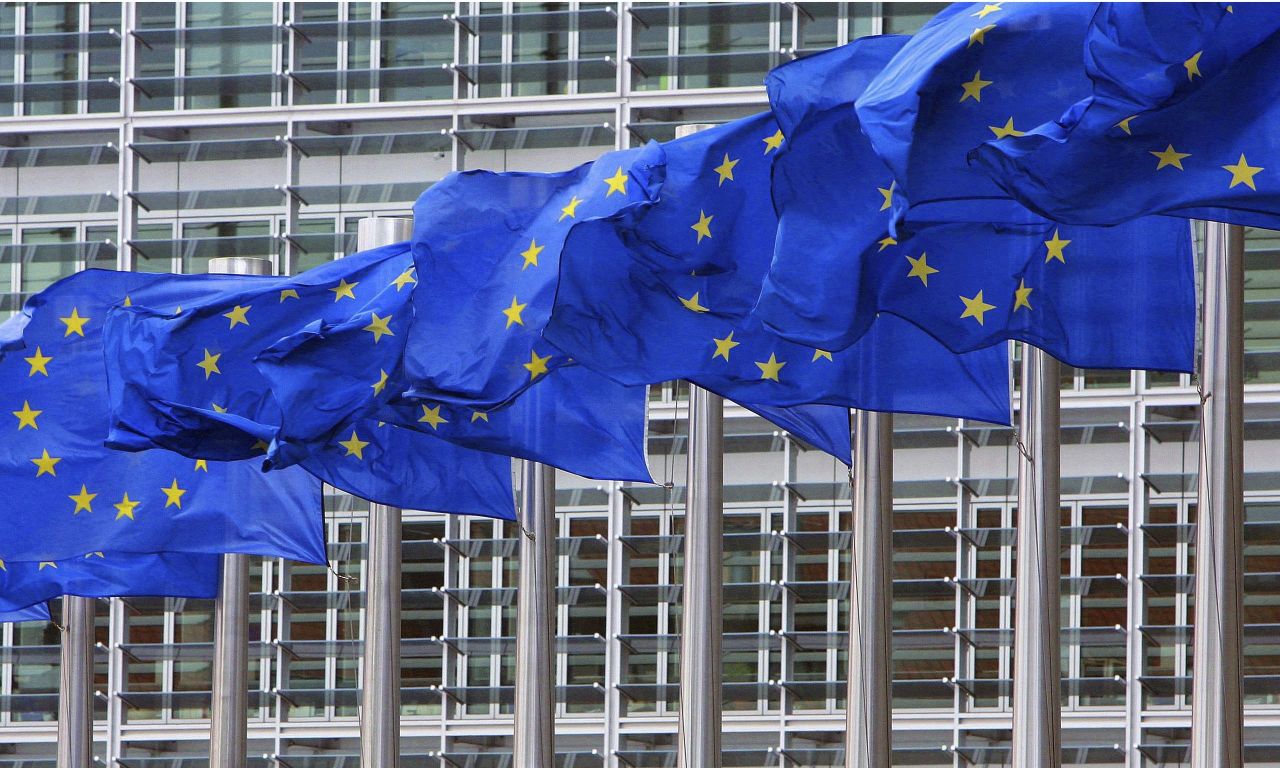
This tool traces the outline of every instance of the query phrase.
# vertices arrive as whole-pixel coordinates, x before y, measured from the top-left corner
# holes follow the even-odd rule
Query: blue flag
[[[1083,67],[1083,48],[1086,31],[1098,5],[1094,3],[958,3],[947,7],[912,37],[856,100],[857,117],[876,152],[886,163],[890,171],[880,183],[897,220],[915,223],[955,221],[1026,222],[1034,217],[980,170],[967,164],[967,151],[986,141],[1005,141],[1055,118],[1092,89]]]
[[[1214,220],[1273,229],[1280,228],[1280,184],[1272,181],[1280,167],[1280,67],[1280,8],[1272,4],[1162,4],[1155,6],[1122,3],[1106,5],[1089,31],[1087,66],[1096,88],[1060,118],[1022,136],[976,147],[971,158],[1008,192],[1028,208],[1061,221],[1108,225],[1153,213]]]
[[[167,307],[182,304],[222,283],[222,278],[166,276],[92,270],[65,278],[29,299],[22,312],[0,326],[0,395],[7,424],[0,446],[0,480],[10,497],[22,499],[22,513],[12,512],[0,546],[0,558],[9,561],[55,561],[83,556],[86,551],[236,553],[279,556],[316,563],[325,563],[320,484],[299,470],[266,479],[254,464],[188,458],[163,451],[119,452],[102,446],[111,424],[104,359],[103,327],[109,308],[127,303],[146,290]],[[144,378],[149,368],[133,370]]]
[[[411,292],[417,282],[406,244],[369,250],[292,277],[223,277],[216,287],[178,305],[155,293],[136,292],[131,307],[113,310],[107,324],[107,364],[111,382],[113,424],[110,444],[129,450],[158,446],[186,455],[241,459],[266,456],[283,423],[313,418],[308,412],[328,408],[327,380],[291,381],[293,411],[285,412],[255,358],[282,337],[302,331],[321,333],[356,314],[363,318],[362,345],[373,350],[408,318],[360,311],[377,296]],[[509,460],[381,425],[369,410],[347,412],[325,441],[289,448],[283,464],[297,464],[332,485],[372,501],[417,509],[510,518],[514,513]],[[379,380],[378,369],[356,354],[343,359],[348,374],[366,378],[364,405],[371,407]]]
[[[123,553],[95,551],[81,556],[54,561],[30,562],[5,561],[0,569],[0,614],[39,604],[63,595],[90,597],[157,596],[165,597],[213,598],[217,595],[221,555],[178,553]]]
[[[485,409],[505,403],[552,371],[569,363],[568,357],[544,342],[538,335],[550,311],[557,280],[561,246],[572,224],[606,215],[652,199],[661,180],[661,150],[653,143],[643,148],[610,153],[570,171],[557,173],[503,173],[471,171],[453,174],[426,190],[414,205],[413,250],[422,289],[413,292],[414,322],[405,346],[405,375],[411,387],[407,395],[422,400]]]
[[[891,236],[886,189],[875,182],[889,175],[861,132],[857,115],[850,107],[867,83],[903,44],[905,37],[869,38],[779,67],[767,79],[772,106],[788,138],[774,161],[774,197],[780,220],[773,261],[756,310],[759,319],[788,338],[837,350],[855,343],[889,313],[914,323],[954,351],[968,351],[1011,339],[1031,343],[1069,364],[1082,367],[1191,370],[1194,355],[1195,299],[1190,227],[1175,218],[1147,217],[1113,229],[1059,225],[1045,221],[1023,224],[935,224],[901,228]]]
[[[344,320],[330,324],[314,323],[279,341],[260,355],[257,363],[284,415],[273,449],[273,459],[286,464],[302,459],[317,445],[331,445],[349,438],[347,426],[354,414],[371,409],[379,423],[376,433],[397,443],[444,440],[465,447],[542,462],[588,477],[652,482],[645,460],[646,393],[643,387],[624,387],[576,364],[556,367],[506,405],[486,410],[449,403],[405,400],[402,358],[412,319],[411,291],[387,286]],[[459,466],[441,474],[452,483],[467,482],[466,466]],[[414,265],[407,247],[396,258],[406,270]],[[467,456],[474,452],[455,448],[454,455]],[[486,461],[507,462],[492,455]],[[392,455],[409,446],[389,450]]]
[[[0,611],[0,623],[17,623],[31,621],[42,621],[46,622],[51,620],[50,612],[45,602],[9,611]]]
[[[1009,417],[1008,364],[1004,345],[957,356],[909,322],[884,316],[853,347],[835,352],[791,343],[762,327],[751,314],[772,256],[777,223],[770,194],[771,164],[785,141],[773,116],[763,113],[666,143],[667,171],[659,201],[575,226],[565,245],[555,309],[543,336],[584,364],[629,384],[684,378],[741,403],[793,406],[808,404],[831,404],[847,422],[846,408],[928,413],[1004,423]]]

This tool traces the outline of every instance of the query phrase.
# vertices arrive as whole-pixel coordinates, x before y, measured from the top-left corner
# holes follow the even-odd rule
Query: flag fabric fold
[[[61,596],[100,597],[155,596],[162,597],[215,598],[218,590],[221,556],[178,552],[140,554],[95,551],[80,556],[53,561],[25,562],[6,561],[0,569],[0,615],[40,604]]]
[[[51,616],[47,604],[41,603],[8,611],[0,611],[0,624],[7,623],[18,623],[32,621],[40,621],[47,622],[51,620]]]
[[[131,451],[156,446],[187,455],[260,460],[271,450],[282,424],[327,418],[334,404],[323,379],[276,381],[295,397],[287,414],[257,362],[258,355],[283,337],[298,333],[324,334],[354,317],[362,321],[361,348],[373,349],[404,328],[405,316],[379,315],[364,307],[387,293],[409,294],[417,282],[406,243],[365,251],[291,277],[233,277],[178,306],[153,293],[136,292],[131,306],[112,310],[107,321],[107,358],[114,419],[109,444]],[[370,408],[348,412],[325,439],[302,446],[286,445],[282,465],[299,464],[286,472],[308,472],[338,488],[375,502],[416,509],[511,518],[515,512],[508,461],[493,455],[463,449],[445,442],[380,425],[370,412],[380,372],[365,355],[351,354],[341,361],[346,375],[365,378],[363,404]]]
[[[325,563],[320,484],[301,470],[267,478],[251,463],[195,459],[158,450],[129,453],[103,447],[111,423],[102,328],[111,308],[131,303],[132,297],[148,291],[164,306],[176,306],[228,283],[216,277],[183,277],[91,270],[61,280],[28,300],[22,312],[0,326],[0,375],[6,435],[0,443],[0,480],[11,495],[24,500],[21,524],[9,525],[0,544],[0,559],[7,561],[56,561],[83,556],[86,551],[129,553],[187,552],[256,554]],[[147,368],[132,371],[145,378]]]

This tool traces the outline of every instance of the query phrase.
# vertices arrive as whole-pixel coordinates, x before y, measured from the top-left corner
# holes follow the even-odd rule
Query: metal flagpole
[[[684,557],[677,761],[678,768],[718,768],[722,765],[723,673],[722,633],[723,569],[723,399],[718,395],[691,384],[686,486]],[[711,128],[713,124],[678,125],[676,135],[680,138]]]
[[[555,663],[556,611],[554,576],[556,549],[555,490],[555,468],[525,459],[522,464],[519,565],[516,639],[513,765],[530,768],[552,768],[554,764]]]
[[[846,720],[846,768],[882,768],[890,765],[891,741],[891,692],[892,500],[892,414],[858,410],[853,412],[853,520]]]
[[[1059,543],[1060,421],[1059,362],[1050,355],[1024,343],[1018,453],[1018,478],[1013,688],[1012,768],[1055,768],[1061,765],[1060,632],[1059,605],[1060,556]]]
[[[222,768],[244,768],[247,764],[248,652],[249,594],[249,557],[241,554],[225,554],[222,559],[219,589],[214,611],[214,653],[212,671],[212,704],[210,738],[210,765]],[[207,270],[209,274],[267,275],[271,273],[271,263],[267,259],[244,257],[218,257],[209,260]]]
[[[81,768],[92,764],[94,649],[94,630],[95,602],[93,598],[64,595],[62,604],[63,628],[61,643],[61,657],[58,725],[57,768]]]
[[[401,662],[401,609],[402,515],[400,508],[371,502],[368,525],[368,547],[362,692],[360,713],[361,765],[365,768],[398,768],[400,763]],[[408,240],[412,232],[412,219],[399,217],[365,217],[358,222],[357,249],[361,251]]]
[[[1242,708],[1243,476],[1243,328],[1244,234],[1242,226],[1205,222],[1206,257],[1203,314],[1203,355],[1200,376],[1201,398],[1201,425],[1197,509],[1193,680],[1192,699],[1191,768],[1238,768],[1243,765],[1242,744],[1243,712]]]

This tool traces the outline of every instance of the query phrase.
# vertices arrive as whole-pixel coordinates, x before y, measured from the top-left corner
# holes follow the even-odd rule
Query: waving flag
[[[110,424],[107,372],[104,360],[103,325],[110,308],[126,304],[146,290],[164,306],[175,307],[227,283],[219,277],[180,277],[91,270],[65,278],[31,298],[21,312],[0,326],[0,398],[7,421],[0,445],[0,478],[11,497],[23,499],[21,516],[11,510],[0,545],[0,559],[7,561],[59,561],[97,551],[128,553],[184,552],[261,554],[324,563],[320,484],[299,469],[267,479],[254,464],[185,457],[164,451],[118,452],[102,446]],[[129,369],[144,379],[152,369]]]
[[[0,563],[0,615],[66,595],[89,597],[150,596],[201,598],[213,598],[217,595],[221,555],[174,553],[124,553],[96,551],[81,556],[53,561]]]
[[[0,624],[7,623],[18,623],[30,621],[50,621],[51,618],[47,604],[41,603],[9,611],[0,611]]]
[[[135,292],[131,306],[113,310],[107,322],[107,363],[111,384],[113,422],[111,444],[131,451],[157,446],[190,456],[244,460],[265,457],[284,422],[311,418],[308,412],[326,408],[324,380],[293,382],[307,394],[294,412],[284,412],[255,358],[283,336],[306,330],[319,333],[347,319],[379,294],[411,292],[416,280],[405,244],[366,251],[316,268],[295,277],[223,277],[213,288],[178,304],[155,292]],[[439,440],[380,425],[370,412],[352,411],[324,442],[309,444],[301,455],[295,451],[284,464],[296,463],[328,483],[372,501],[418,509],[509,518],[514,514],[509,461],[486,453],[465,450]],[[387,340],[407,317],[363,314],[363,342],[372,348]],[[372,362],[355,355],[342,361],[348,373],[366,379],[364,403],[370,406],[381,376]]]

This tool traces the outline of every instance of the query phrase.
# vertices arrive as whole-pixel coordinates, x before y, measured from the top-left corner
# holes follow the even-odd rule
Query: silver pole
[[[556,549],[555,492],[555,471],[553,467],[526,460],[522,462],[521,522],[516,639],[513,765],[530,768],[552,768],[554,764],[555,664],[556,608],[554,581]]]
[[[222,559],[219,589],[214,611],[214,655],[212,669],[212,704],[210,738],[210,765],[222,768],[246,768],[247,756],[249,578],[249,557],[241,554],[225,554]],[[268,259],[244,257],[219,257],[209,259],[207,270],[209,274],[270,275],[273,268]]]
[[[684,553],[684,563],[677,764],[681,768],[720,768],[723,703],[722,603],[723,595],[723,399],[718,395],[691,385]],[[676,127],[678,139],[712,127],[716,124],[690,124]]]
[[[846,768],[884,768],[890,765],[892,697],[891,688],[892,505],[892,414],[860,410],[853,411],[853,518],[846,727]]]
[[[1242,764],[1242,712],[1243,446],[1243,325],[1244,231],[1240,226],[1206,221],[1205,235],[1206,251],[1203,317],[1203,354],[1200,378],[1202,405],[1197,506],[1195,604],[1193,644],[1195,679],[1192,691],[1191,768],[1239,768]]]
[[[367,768],[398,768],[400,762],[401,660],[400,646],[401,620],[402,513],[399,507],[371,503],[369,513],[363,670],[360,716],[361,750],[361,765]],[[358,223],[357,248],[361,251],[410,239],[413,223],[409,218],[365,217]]]
[[[94,652],[94,629],[95,601],[91,598],[64,595],[62,607],[63,627],[61,642],[60,692],[59,698],[57,768],[81,768],[92,764]]]
[[[1024,343],[1019,438],[1013,687],[1012,768],[1057,768],[1061,763],[1060,636],[1059,605],[1060,555],[1059,544],[1060,508],[1060,423],[1059,362],[1050,355]]]

